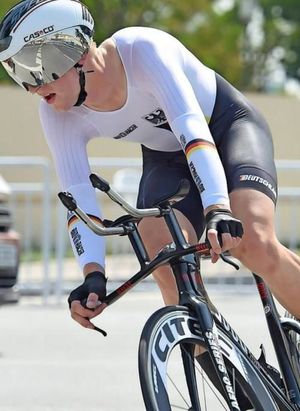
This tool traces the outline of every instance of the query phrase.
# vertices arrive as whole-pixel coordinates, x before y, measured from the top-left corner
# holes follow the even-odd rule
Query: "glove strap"
[[[84,281],[91,279],[96,278],[100,276],[101,279],[105,280],[105,282],[107,282],[107,278],[103,272],[99,271],[94,271],[90,273],[85,276],[85,280]]]
[[[217,208],[219,209],[214,209],[208,212],[205,218],[206,223],[207,223],[216,215],[220,213],[224,213],[232,216],[232,212],[230,210],[221,208]]]

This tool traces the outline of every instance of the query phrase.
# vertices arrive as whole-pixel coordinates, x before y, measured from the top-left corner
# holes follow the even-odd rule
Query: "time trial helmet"
[[[28,90],[28,85],[35,86],[40,86],[58,79],[74,66],[79,68],[78,63],[81,58],[89,49],[92,39],[94,24],[93,18],[84,4],[77,0],[23,0],[8,11],[0,24],[0,60],[8,73],[18,84]]]

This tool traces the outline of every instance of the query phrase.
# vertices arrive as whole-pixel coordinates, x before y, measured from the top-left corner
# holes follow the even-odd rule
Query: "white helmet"
[[[27,85],[38,86],[49,83],[59,78],[73,67],[82,68],[77,63],[89,49],[92,38],[94,26],[93,18],[86,7],[77,0],[23,0],[12,8],[4,17],[0,25],[0,60],[8,73],[17,83],[27,89]],[[79,74],[84,75],[80,68]]]

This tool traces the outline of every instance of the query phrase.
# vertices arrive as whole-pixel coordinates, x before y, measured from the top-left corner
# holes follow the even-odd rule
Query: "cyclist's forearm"
[[[195,107],[195,112],[183,114],[170,123],[171,127],[181,144],[187,160],[191,173],[198,188],[201,196],[203,207],[206,208],[215,204],[223,204],[229,207],[229,200],[225,172],[218,152],[204,116],[200,109]]]
[[[78,217],[73,213],[68,213],[68,226],[70,239],[73,251],[80,267],[83,270],[85,266],[91,263],[94,263],[104,267],[105,245],[104,238],[97,235],[90,230],[88,226],[78,219]],[[100,224],[101,222],[100,218],[101,214],[96,197],[94,188],[89,184],[79,184],[68,187],[67,189],[74,197],[78,205],[95,223]]]

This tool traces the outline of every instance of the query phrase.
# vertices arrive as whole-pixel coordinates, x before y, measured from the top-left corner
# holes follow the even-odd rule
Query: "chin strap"
[[[86,99],[87,95],[87,93],[85,89],[86,78],[85,77],[85,73],[82,69],[83,66],[81,64],[77,63],[76,63],[74,67],[75,67],[79,75],[80,92],[78,98],[77,102],[73,105],[75,106],[79,106],[83,104]],[[92,69],[91,71],[87,71],[86,73],[90,73],[94,71]]]

